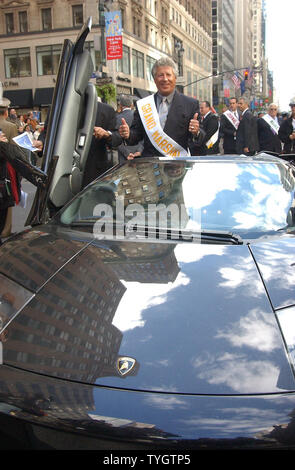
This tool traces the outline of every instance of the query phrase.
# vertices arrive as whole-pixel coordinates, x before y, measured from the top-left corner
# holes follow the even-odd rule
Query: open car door
[[[53,99],[49,115],[43,154],[42,172],[47,175],[46,183],[37,187],[35,197],[25,225],[36,225],[44,222],[48,216],[48,207],[53,213],[65,204],[76,194],[80,191],[83,174],[91,142],[97,107],[97,94],[94,84],[89,81],[94,69],[92,60],[89,51],[84,49],[85,40],[91,29],[92,21],[90,17],[81,30],[74,44],[68,38],[64,41]]]

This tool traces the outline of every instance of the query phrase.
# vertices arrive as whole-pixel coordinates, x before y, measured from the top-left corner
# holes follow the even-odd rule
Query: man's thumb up
[[[119,132],[120,136],[124,139],[128,139],[129,137],[129,127],[125,119],[123,118],[121,118],[121,124],[119,128]]]

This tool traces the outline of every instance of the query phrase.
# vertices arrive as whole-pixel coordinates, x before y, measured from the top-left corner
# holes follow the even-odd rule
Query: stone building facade
[[[151,74],[151,69],[154,61],[163,55],[172,56],[177,63],[180,77],[178,81],[184,93],[198,98],[212,100],[212,86],[211,79],[205,79],[212,73],[211,12],[211,0],[201,0],[197,2],[185,0],[120,0],[116,1],[90,0],[0,0],[0,78],[2,82],[5,96],[11,99],[12,105],[21,111],[34,108],[40,110],[46,109],[51,102],[61,50],[65,38],[75,41],[81,27],[88,17],[92,17],[92,28],[86,43],[91,53],[98,82],[103,77],[109,76],[116,88],[117,93],[127,93],[141,97],[154,91],[155,87]],[[105,60],[104,12],[108,10],[120,10],[122,15],[123,37],[123,59]]]

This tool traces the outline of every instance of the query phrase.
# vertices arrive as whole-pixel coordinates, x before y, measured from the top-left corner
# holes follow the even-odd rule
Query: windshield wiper
[[[243,245],[243,240],[239,235],[226,231],[213,231],[215,230],[207,231],[208,230],[194,231],[185,229],[163,228],[133,225],[131,226],[125,225],[125,235],[129,238],[146,238],[179,241],[185,241],[198,243],[217,244],[222,244]]]
[[[244,243],[241,237],[237,234],[228,231],[212,230],[208,231],[208,230],[195,231],[188,229],[181,229],[161,227],[156,227],[143,225],[123,223],[122,221],[104,221],[105,231],[101,232],[102,237],[108,237],[107,233],[111,233],[116,239],[116,233],[120,233],[120,240],[122,236],[124,236],[129,239],[137,239],[164,240],[210,244],[222,244],[241,245]],[[76,221],[68,225],[71,227],[81,227],[94,226],[94,223],[97,219],[97,217],[90,217],[87,219]]]

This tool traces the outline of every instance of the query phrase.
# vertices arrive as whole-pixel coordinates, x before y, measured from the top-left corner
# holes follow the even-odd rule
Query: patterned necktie
[[[161,103],[159,107],[159,115],[160,123],[163,130],[166,122],[168,111],[168,102],[167,98],[163,98]]]

